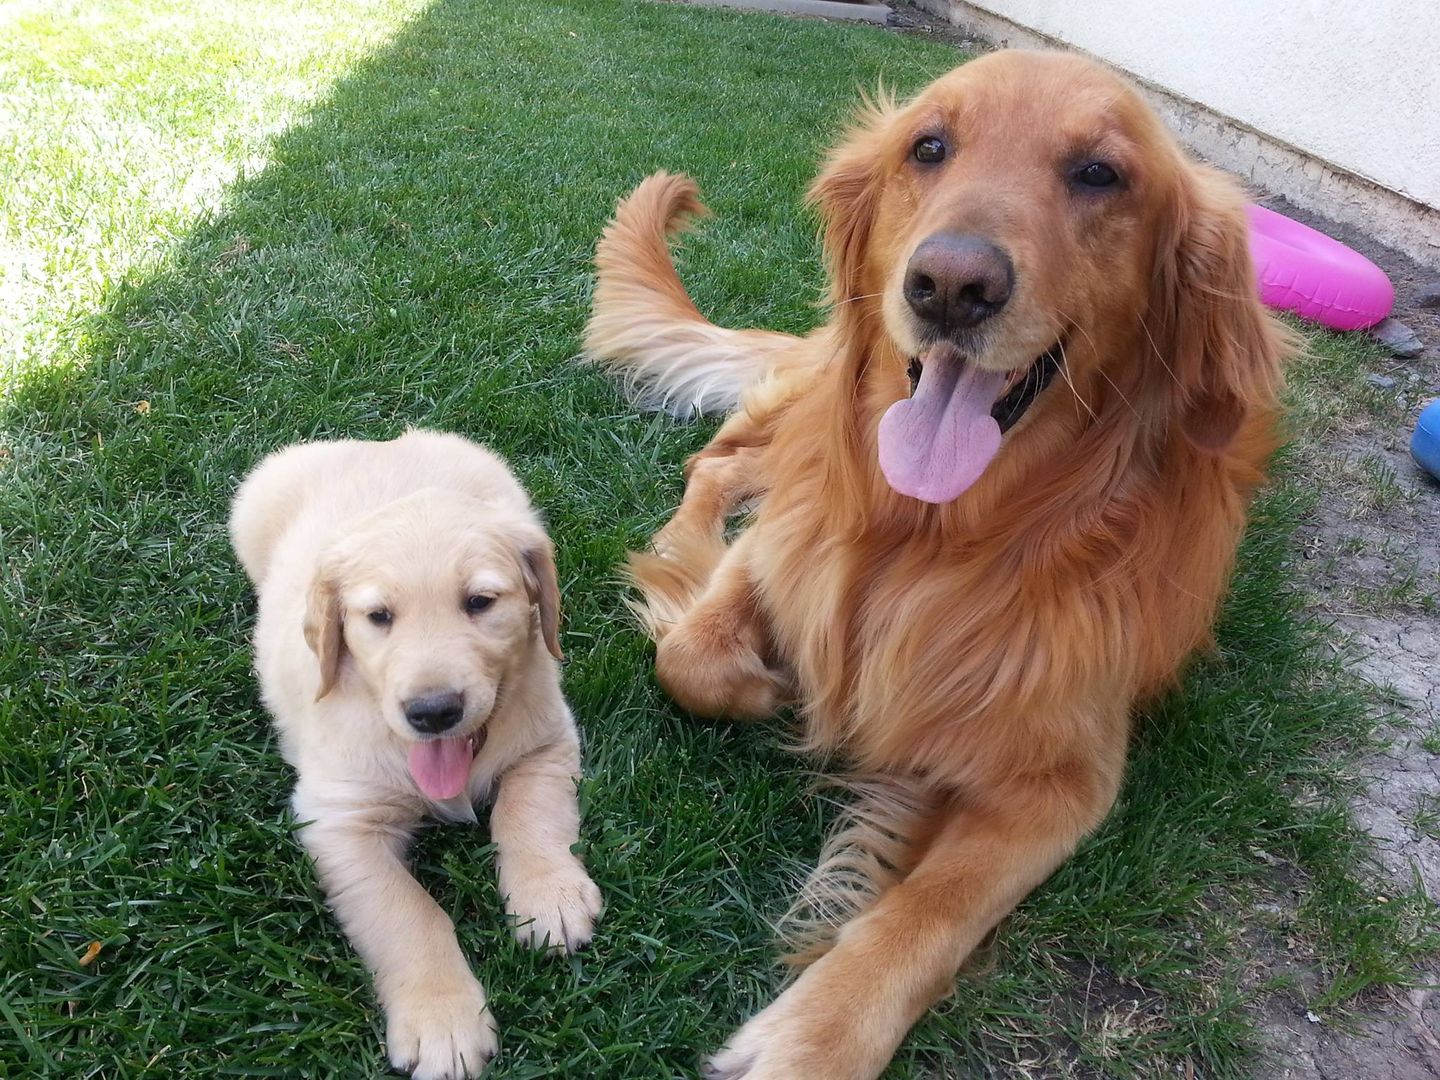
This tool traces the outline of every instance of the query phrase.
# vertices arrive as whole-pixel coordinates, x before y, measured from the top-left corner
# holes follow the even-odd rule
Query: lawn
[[[497,1078],[695,1076],[699,1057],[775,991],[771,920],[818,847],[827,813],[779,725],[740,728],[691,722],[653,685],[648,645],[626,619],[615,564],[664,520],[680,493],[680,463],[712,430],[636,415],[601,376],[572,364],[587,307],[592,246],[617,197],[658,166],[696,174],[717,217],[685,245],[683,267],[698,304],[719,321],[803,331],[821,318],[815,229],[799,198],[860,85],[916,88],[962,59],[946,44],[874,30],[615,0],[539,0],[518,8],[471,0],[258,0],[239,7],[210,0],[0,1],[0,888],[0,1077],[382,1076],[381,1025],[363,970],[326,912],[284,810],[289,784],[255,692],[246,643],[254,609],[223,532],[226,504],[240,476],[265,453],[298,438],[395,435],[414,423],[466,432],[508,456],[547,514],[561,555],[567,692],[588,738],[583,845],[609,906],[593,948],[564,962],[517,947],[503,922],[483,830],[430,831],[417,848],[418,874],[454,918],[503,1027]],[[1055,1074],[1247,1076],[1255,1066],[1251,1007],[1283,955],[1307,969],[1304,1004],[1329,1020],[1367,986],[1402,979],[1435,927],[1415,893],[1373,880],[1342,804],[1372,719],[1291,590],[1289,535],[1314,494],[1290,475],[1259,506],[1219,641],[1179,694],[1144,718],[1123,797],[1100,834],[1006,923],[985,962],[905,1043],[890,1078]],[[1369,354],[1320,338],[1300,380],[1342,396]]]

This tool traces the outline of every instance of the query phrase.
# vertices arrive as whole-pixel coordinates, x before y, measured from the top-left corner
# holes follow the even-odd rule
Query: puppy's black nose
[[[415,696],[403,702],[404,713],[412,727],[421,732],[431,734],[445,731],[456,725],[463,716],[464,706],[463,694],[457,692],[445,691]]]
[[[995,244],[976,236],[936,233],[920,243],[908,263],[903,287],[905,298],[914,313],[941,333],[973,327],[1000,310],[1010,298],[1014,281],[1013,265],[1007,254]]]

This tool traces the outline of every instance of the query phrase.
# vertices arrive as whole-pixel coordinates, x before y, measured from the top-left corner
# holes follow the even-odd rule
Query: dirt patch
[[[1326,1027],[1309,1019],[1313,1014],[1299,1006],[1289,1012],[1278,1007],[1265,1015],[1263,1027],[1276,1050],[1269,1075],[1279,1080],[1433,1080],[1440,1075],[1440,1045],[1434,1032],[1440,1031],[1440,995],[1432,988],[1398,992],[1388,1000],[1371,1004],[1379,1016],[1342,1027]]]
[[[1322,490],[1322,502],[1300,531],[1300,579],[1311,591],[1313,607],[1331,618],[1351,642],[1354,668],[1376,687],[1381,699],[1397,708],[1397,722],[1384,733],[1390,744],[1363,764],[1369,787],[1353,804],[1358,822],[1377,839],[1376,858],[1383,872],[1398,880],[1419,880],[1432,900],[1440,900],[1440,484],[1413,461],[1407,447],[1420,409],[1440,395],[1440,311],[1418,308],[1412,300],[1417,289],[1440,276],[1352,231],[1298,211],[1275,198],[1263,202],[1355,247],[1385,270],[1398,289],[1395,316],[1413,328],[1427,347],[1417,359],[1390,359],[1362,377],[1383,397],[1378,408],[1357,410],[1325,438],[1301,442],[1299,450]]]
[[[894,0],[885,0],[892,9],[892,15],[888,25],[889,29],[897,32],[929,37],[950,42],[959,49],[973,53],[989,52],[993,47],[989,42],[972,35],[943,19],[912,5]]]
[[[1440,570],[1440,485],[1415,465],[1406,448],[1418,403],[1403,409],[1401,424],[1366,423],[1342,437],[1305,448],[1304,454],[1319,476],[1333,478],[1313,518],[1302,527],[1301,579],[1311,589],[1315,608],[1329,616],[1349,641],[1355,670],[1375,686],[1380,699],[1396,708],[1396,721],[1379,733],[1384,747],[1361,764],[1368,785],[1351,804],[1356,821],[1375,839],[1374,856],[1381,872],[1400,883],[1419,882],[1431,900],[1440,900],[1440,636],[1437,598]],[[1351,1003],[1365,1018],[1336,1030],[1317,1023],[1296,994],[1275,995],[1264,1008],[1260,1024],[1274,1048],[1272,1076],[1286,1080],[1440,1080],[1440,966],[1416,974],[1423,986]],[[1431,346],[1420,360],[1404,362],[1434,385],[1434,331],[1421,331]]]

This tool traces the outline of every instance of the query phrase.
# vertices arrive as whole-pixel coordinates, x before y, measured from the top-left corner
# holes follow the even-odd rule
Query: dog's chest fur
[[[809,746],[822,751],[840,750],[866,768],[923,771],[936,756],[951,758],[956,743],[980,743],[1000,734],[1006,741],[1021,734],[1011,721],[1038,699],[1052,699],[1060,690],[1053,678],[1061,645],[1046,633],[1064,618],[1060,596],[1041,602],[994,578],[992,569],[969,562],[963,551],[927,551],[923,543],[827,537],[822,522],[802,513],[766,523],[757,545],[756,572],[762,605],[778,657],[797,674]],[[1067,660],[1057,666],[1079,674]]]

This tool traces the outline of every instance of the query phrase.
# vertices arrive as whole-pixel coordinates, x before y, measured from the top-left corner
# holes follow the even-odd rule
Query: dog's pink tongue
[[[423,793],[430,798],[440,800],[452,798],[463,791],[467,783],[474,754],[472,742],[469,737],[437,739],[412,745],[408,758],[410,772]]]
[[[886,479],[895,491],[931,503],[944,503],[954,500],[976,481],[1000,449],[1001,430],[989,412],[1008,379],[1006,373],[989,371],[967,361],[951,347],[939,346],[924,358],[920,379],[912,397],[895,402],[879,421],[879,464]]]

